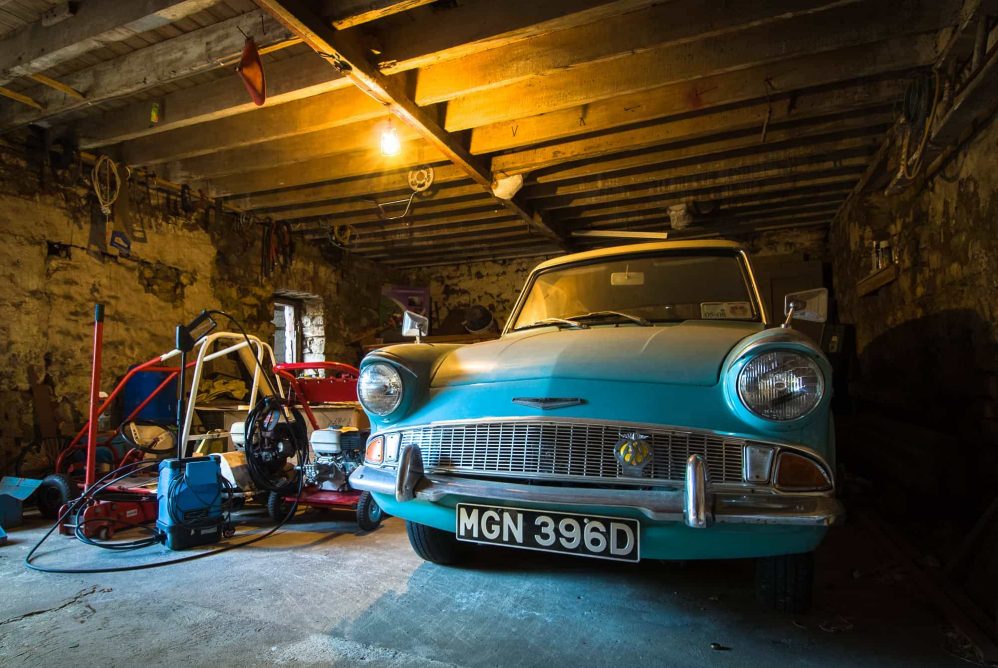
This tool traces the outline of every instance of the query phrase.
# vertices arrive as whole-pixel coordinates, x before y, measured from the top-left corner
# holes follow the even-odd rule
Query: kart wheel
[[[364,491],[360,496],[356,510],[357,514],[357,523],[360,528],[365,531],[370,531],[378,528],[383,518],[383,513],[380,507],[369,491]]]
[[[406,521],[406,529],[410,544],[414,551],[423,559],[440,565],[453,565],[462,561],[465,556],[465,551],[453,533],[417,523]]]
[[[36,504],[43,517],[50,519],[57,518],[60,509],[71,500],[77,497],[78,493],[77,487],[70,478],[62,474],[50,474],[44,478],[41,484],[35,493]]]
[[[805,613],[811,606],[814,572],[813,553],[802,553],[756,559],[756,595],[761,604],[768,608],[782,612]]]
[[[269,517],[276,522],[280,522],[287,518],[292,505],[285,501],[284,495],[276,492],[269,492],[266,502],[266,508]]]

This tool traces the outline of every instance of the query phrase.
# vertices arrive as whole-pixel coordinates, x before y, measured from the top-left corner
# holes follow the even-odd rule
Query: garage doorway
[[[273,346],[276,362],[281,363],[290,363],[302,361],[303,356],[303,335],[302,318],[303,306],[301,301],[284,297],[277,297],[274,302],[273,317],[272,322],[275,328]]]

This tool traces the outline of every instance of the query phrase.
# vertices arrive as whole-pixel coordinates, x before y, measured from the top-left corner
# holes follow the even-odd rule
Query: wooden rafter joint
[[[86,99],[82,93],[71,87],[57,80],[44,75],[36,73],[29,76],[29,78],[36,82],[61,92],[76,99],[82,100]]]
[[[32,98],[28,96],[9,89],[5,87],[0,86],[0,96],[6,97],[37,110],[42,110],[45,108],[42,105]]]

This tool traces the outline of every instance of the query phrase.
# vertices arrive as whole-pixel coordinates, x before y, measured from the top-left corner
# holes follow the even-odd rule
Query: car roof
[[[621,245],[566,255],[550,259],[536,266],[534,271],[538,271],[563,264],[579,261],[633,253],[650,252],[661,250],[727,249],[732,250],[744,250],[738,242],[723,240],[699,240],[697,241],[671,241],[635,244]]]

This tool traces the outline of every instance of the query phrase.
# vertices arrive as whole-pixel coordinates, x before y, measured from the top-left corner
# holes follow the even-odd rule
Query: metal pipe
[[[102,356],[102,348],[104,313],[104,306],[99,303],[95,305],[94,318],[93,350],[89,406],[89,418],[87,428],[88,435],[85,480],[85,491],[90,489],[96,481],[96,457],[98,425],[98,406]]]

